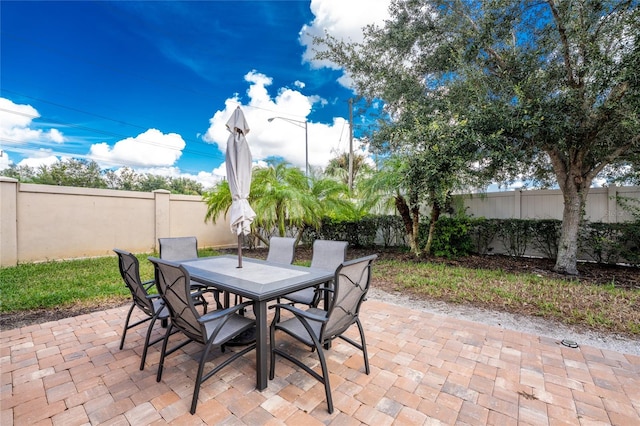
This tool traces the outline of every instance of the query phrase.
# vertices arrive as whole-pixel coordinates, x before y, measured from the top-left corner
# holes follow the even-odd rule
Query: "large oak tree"
[[[479,136],[477,150],[502,168],[495,179],[528,178],[541,186],[557,184],[564,195],[563,222],[555,270],[577,275],[577,238],[587,196],[595,178],[603,175],[605,168],[635,167],[640,147],[640,8],[637,0],[616,1],[574,0],[512,0],[460,1],[394,0],[390,6],[391,18],[381,27],[366,27],[364,41],[358,44],[341,41],[328,36],[317,42],[328,47],[317,57],[332,60],[348,72],[358,93],[367,99],[383,99],[392,118],[402,114],[416,100],[430,105],[432,112],[445,106]]]

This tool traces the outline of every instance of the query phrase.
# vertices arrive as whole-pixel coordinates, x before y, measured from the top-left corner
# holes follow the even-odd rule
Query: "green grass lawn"
[[[427,262],[406,262],[395,260],[379,260],[374,264],[372,285],[387,291],[398,291],[427,299],[466,304],[499,311],[506,311],[547,318],[596,330],[616,332],[640,337],[640,291],[617,288],[613,286],[587,284],[576,281],[549,278],[527,273],[509,273],[498,270],[473,269]],[[117,256],[98,258],[25,264],[0,269],[0,314],[39,309],[65,309],[73,306],[96,307],[130,299],[130,295],[119,274]],[[140,261],[142,281],[153,278],[152,264],[146,260],[151,253],[136,255]],[[199,250],[200,257],[219,254],[210,249]],[[303,259],[297,264],[308,264],[307,259]]]
[[[499,270],[473,269],[436,263],[412,263],[393,261],[382,261],[377,263],[374,269],[374,279],[387,280],[392,277],[395,290],[416,295],[427,299],[459,304],[467,304],[492,310],[504,311],[555,320],[567,324],[584,326],[590,329],[619,332],[624,334],[640,336],[640,290],[617,288],[613,285],[598,285],[583,283],[577,280],[554,279],[531,273],[511,273]]]
[[[109,257],[21,264],[16,267],[0,268],[0,313],[4,313],[36,309],[63,308],[78,304],[83,305],[99,305],[103,302],[121,298],[123,302],[131,297],[120,275],[117,256]],[[157,253],[137,254],[140,264],[140,274],[143,281],[153,278],[153,267],[146,257],[157,256]],[[218,253],[210,249],[199,250],[199,256],[210,256]]]

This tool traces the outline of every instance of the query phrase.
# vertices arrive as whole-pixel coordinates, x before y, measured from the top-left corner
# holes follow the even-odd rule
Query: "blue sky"
[[[384,20],[389,0],[315,0],[311,1],[282,1],[106,2],[4,1],[0,3],[1,34],[0,44],[0,169],[12,164],[35,166],[70,157],[93,159],[104,168],[130,167],[140,172],[193,178],[208,187],[224,176],[224,154],[228,133],[224,125],[237,105],[242,107],[252,131],[246,136],[256,163],[277,155],[304,170],[305,163],[305,130],[283,120],[267,121],[274,115],[308,123],[309,159],[311,167],[324,167],[330,158],[349,149],[348,100],[353,95],[341,70],[313,61],[311,35],[322,35],[325,30],[337,37],[360,41],[362,26]],[[357,135],[359,116],[354,118]]]

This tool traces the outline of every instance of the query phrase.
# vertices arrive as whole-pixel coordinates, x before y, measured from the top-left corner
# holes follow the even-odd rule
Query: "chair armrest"
[[[151,288],[155,283],[155,280],[148,280],[141,283],[144,288],[148,291],[150,287]]]
[[[269,307],[270,310],[274,308],[279,309],[281,308],[289,311],[295,315],[310,320],[325,323],[328,319],[326,316],[322,316],[305,311],[298,308],[292,305],[288,304],[284,304],[280,303],[281,304],[276,304]]]
[[[192,281],[191,281],[190,285],[192,290],[196,290],[191,294],[195,294],[200,296],[205,293],[210,293],[216,295],[220,294],[220,290],[214,287],[209,286]]]
[[[191,281],[190,284],[191,288],[196,289],[198,289],[204,291],[206,290],[211,291],[220,291],[220,290],[214,287],[196,282],[195,281]]]
[[[221,310],[217,310],[206,314],[198,318],[198,322],[205,323],[209,321],[216,320],[234,313],[251,305],[254,302],[249,301],[242,303],[226,309]]]
[[[190,294],[193,297],[201,297],[203,295],[204,291],[202,290],[193,290],[195,291],[191,291]]]
[[[329,287],[318,287],[313,290],[317,293],[324,292],[331,293],[335,293],[334,289],[333,289]]]

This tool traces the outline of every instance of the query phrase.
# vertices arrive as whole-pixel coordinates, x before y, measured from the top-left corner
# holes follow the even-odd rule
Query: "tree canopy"
[[[159,189],[166,189],[173,193],[189,195],[201,195],[204,191],[203,185],[191,179],[180,177],[175,178],[147,173],[142,175],[127,167],[116,170],[101,170],[100,166],[94,161],[70,158],[65,160],[60,160],[49,166],[43,165],[36,169],[26,166],[13,166],[0,171],[0,175],[15,178],[21,182],[62,186],[97,188],[150,192]]]
[[[395,0],[390,7],[391,17],[382,27],[368,26],[362,43],[343,42],[329,36],[315,41],[329,47],[317,57],[331,60],[344,68],[352,78],[357,92],[369,99],[383,99],[392,125],[417,111],[427,120],[448,115],[466,126],[475,155],[484,157],[478,164],[493,172],[494,180],[529,179],[540,186],[558,185],[564,194],[565,204],[556,271],[576,274],[577,234],[588,191],[596,177],[604,177],[607,170],[637,170],[640,147],[640,82],[637,71],[640,67],[640,8],[637,1],[561,1],[495,0],[491,1]],[[398,139],[398,145],[416,150],[414,137]],[[377,144],[377,148],[390,150],[398,147],[389,141]],[[459,156],[459,149],[452,143],[448,155]],[[408,134],[419,134],[418,127],[408,126]]]

